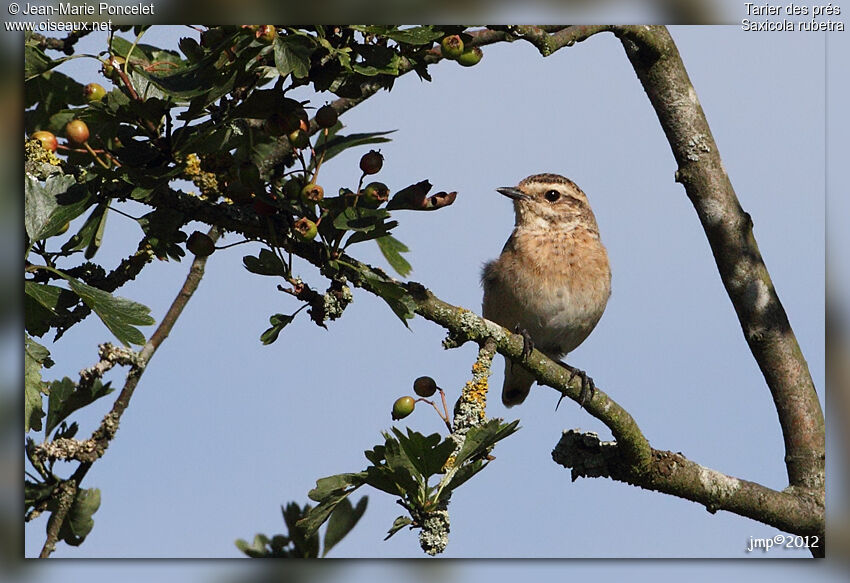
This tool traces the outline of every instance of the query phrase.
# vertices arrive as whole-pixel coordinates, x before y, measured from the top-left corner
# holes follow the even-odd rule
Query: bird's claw
[[[521,355],[523,360],[527,360],[529,356],[530,356],[534,349],[534,344],[532,339],[528,331],[518,325],[514,329],[514,333],[521,335],[523,340],[523,347]]]
[[[571,373],[568,382],[571,382],[577,376],[581,381],[581,386],[579,396],[579,404],[582,409],[587,403],[593,399],[596,393],[596,388],[593,380],[586,372],[582,370],[559,361],[559,364]],[[567,393],[563,393],[556,406],[556,410],[561,401]]]

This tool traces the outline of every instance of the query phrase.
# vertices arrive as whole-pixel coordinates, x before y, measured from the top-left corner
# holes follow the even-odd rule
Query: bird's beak
[[[497,192],[514,200],[524,200],[529,198],[529,196],[520,190],[514,187],[501,187],[496,189]]]

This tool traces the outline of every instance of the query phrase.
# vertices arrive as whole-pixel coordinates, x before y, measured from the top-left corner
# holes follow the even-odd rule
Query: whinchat
[[[558,361],[581,344],[600,320],[611,292],[611,274],[607,252],[601,241],[596,220],[585,193],[571,180],[556,174],[544,173],[527,177],[515,187],[496,188],[498,192],[512,199],[515,213],[515,226],[498,259],[485,265],[482,276],[484,317],[505,327],[522,332],[524,337],[550,358]],[[535,379],[525,368],[506,359],[502,401],[508,407],[522,403],[526,398]],[[583,383],[593,384],[583,372],[562,363],[568,369],[582,376]]]

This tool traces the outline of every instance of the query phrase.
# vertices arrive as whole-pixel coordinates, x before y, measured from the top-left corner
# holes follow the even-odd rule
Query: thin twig
[[[104,418],[89,440],[97,447],[96,460],[101,457],[116,434],[121,416],[127,408],[138,384],[151,358],[168,335],[201,281],[207,257],[197,256],[193,262],[184,284],[154,333],[139,353],[137,362],[128,373],[124,386],[110,411]],[[57,489],[59,506],[51,516],[46,540],[40,556],[45,559],[54,551],[61,527],[81,483],[93,464],[94,460],[81,463],[70,478]],[[212,227],[207,234],[214,241],[219,238],[220,233],[217,227]]]

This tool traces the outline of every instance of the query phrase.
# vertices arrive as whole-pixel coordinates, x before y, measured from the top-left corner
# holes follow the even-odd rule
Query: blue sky
[[[426,284],[443,300],[480,310],[479,267],[499,252],[513,225],[511,205],[493,190],[544,170],[570,176],[588,193],[613,265],[613,295],[597,330],[569,358],[633,415],[654,447],[679,451],[700,464],[778,489],[786,485],[781,436],[769,393],[748,350],[694,212],[673,174],[676,166],[657,120],[619,44],[611,34],[598,36],[543,60],[529,44],[487,46],[483,63],[468,70],[448,61],[432,68],[433,84],[409,76],[342,117],[349,132],[398,129],[381,149],[387,160],[378,178],[395,190],[427,177],[437,189],[459,191],[456,204],[438,213],[400,213],[396,236],[411,247],[412,279]],[[56,557],[237,557],[234,539],[281,532],[280,503],[303,501],[317,478],[365,467],[363,455],[391,425],[389,407],[422,373],[433,376],[454,401],[476,355],[473,345],[446,353],[440,346],[444,331],[420,318],[407,331],[381,301],[358,290],[344,317],[322,331],[302,313],[271,347],[257,341],[273,312],[291,313],[299,304],[274,289],[276,283],[243,270],[241,257],[257,250],[246,245],[212,255],[201,287],[144,376],[113,445],[87,476],[86,486],[102,489],[102,503],[89,538],[80,548],[58,547]],[[731,26],[672,29],[743,208],[752,215],[759,246],[808,363],[823,404],[825,219],[824,34],[752,34]],[[506,411],[493,391],[488,415],[521,420],[522,430],[496,448],[494,463],[455,494],[451,507],[452,533],[445,557],[744,557],[749,537],[773,537],[777,530],[727,513],[709,514],[697,504],[604,480],[569,481],[569,472],[551,462],[550,451],[565,428],[608,431],[571,402],[554,411],[556,392],[537,387],[523,406]],[[376,491],[362,491],[371,498],[363,520],[332,554],[337,557],[421,557],[415,534],[405,531],[381,542],[399,509],[392,499]],[[188,262],[154,264],[119,293],[148,305],[160,319],[185,277]],[[110,336],[94,319],[73,329],[51,350],[57,363],[51,373],[71,376],[94,360],[96,345]],[[131,251],[138,234],[135,222],[111,215],[100,259],[109,266]],[[356,186],[360,149],[340,156],[321,170],[326,191]],[[442,429],[434,412],[421,408],[398,425],[429,433]],[[35,556],[43,543],[44,520],[26,528],[26,555]],[[145,42],[170,45],[193,31],[184,28],[149,33]],[[84,59],[65,68],[81,82],[104,81]],[[95,427],[108,402],[80,420],[83,434]],[[385,267],[378,250],[364,243],[358,258]],[[846,76],[831,75],[830,90],[846,93]],[[845,37],[831,36],[831,55],[847,49]],[[300,271],[309,283],[321,281],[303,264]],[[501,386],[501,362],[494,365],[493,386]],[[807,553],[781,551],[770,557],[806,557]]]

